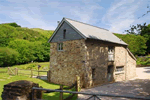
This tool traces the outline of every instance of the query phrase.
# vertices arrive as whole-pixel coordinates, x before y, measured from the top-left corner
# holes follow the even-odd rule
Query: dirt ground
[[[143,68],[138,67],[137,69],[136,67],[136,71],[137,77],[136,77],[133,79],[127,81],[119,82],[114,83],[100,86],[89,89],[83,89],[80,91],[84,92],[97,93],[109,94],[124,95],[131,96],[135,96],[150,97],[150,67],[141,67]],[[100,96],[101,100],[135,100],[133,99],[122,98],[110,97],[104,97]],[[90,96],[84,95],[79,95],[79,100],[84,100],[88,98]],[[95,99],[91,99],[89,100],[93,100]]]

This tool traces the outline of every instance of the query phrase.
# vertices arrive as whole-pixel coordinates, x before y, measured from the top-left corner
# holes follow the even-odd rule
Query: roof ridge
[[[109,30],[102,28],[92,25],[82,22],[68,18],[64,17],[66,19],[67,19],[78,22],[84,24],[94,27],[106,30],[106,31],[110,31]]]

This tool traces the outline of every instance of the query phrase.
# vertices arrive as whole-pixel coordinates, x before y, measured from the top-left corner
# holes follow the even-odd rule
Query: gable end
[[[84,39],[82,38],[86,39],[86,37],[72,25],[67,21],[63,18],[62,20],[55,30],[53,34],[50,38],[48,42],[57,42],[71,40]],[[66,30],[66,39],[63,39],[63,31]]]

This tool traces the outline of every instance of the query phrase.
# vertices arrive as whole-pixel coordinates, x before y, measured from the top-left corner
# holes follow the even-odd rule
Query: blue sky
[[[4,23],[15,22],[22,26],[22,27],[35,28],[40,28],[48,30],[54,30],[57,26],[57,21],[59,21],[64,17],[65,17],[83,22],[96,26],[110,30],[110,31],[123,34],[124,30],[129,29],[130,25],[132,25],[141,24],[145,22],[148,24],[150,23],[150,13],[142,17],[141,17],[144,14],[150,9],[146,7],[149,3],[150,6],[150,0],[0,0],[0,23]],[[142,18],[138,18],[140,19],[137,18],[140,17]]]

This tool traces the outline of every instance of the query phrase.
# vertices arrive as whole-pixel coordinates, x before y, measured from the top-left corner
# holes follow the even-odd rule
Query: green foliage
[[[148,25],[147,26],[145,22],[142,26],[142,24],[137,24],[136,26],[134,25],[130,26],[130,29],[129,30],[125,30],[126,33],[127,31],[127,35],[128,34],[141,35],[142,36],[147,40],[146,44],[147,48],[146,50],[146,54],[149,54],[150,52],[150,24]]]
[[[122,35],[124,34],[116,34],[116,33],[114,34],[128,44],[128,47],[133,54],[136,55],[144,55],[146,51],[146,47],[147,49],[146,45],[146,41],[147,41],[143,36],[130,34]]]
[[[34,68],[38,65],[34,64],[31,64],[25,69],[36,69]]]
[[[148,57],[137,57],[137,65],[150,65],[150,55],[146,56]]]
[[[9,46],[11,48],[16,49],[16,51],[18,51],[20,53],[19,60],[20,58],[19,63],[25,63],[33,61],[48,61],[49,59],[49,55],[50,49],[49,51],[49,46],[45,46],[49,43],[44,43],[40,41],[34,42],[30,42],[26,40],[17,39],[13,41],[10,41]]]
[[[48,40],[49,39],[51,35],[52,35],[54,31],[52,30],[45,30],[38,28],[32,28],[32,30],[42,33],[43,36],[44,34],[45,38],[46,36]]]
[[[9,25],[15,27],[22,27],[16,23],[8,23],[5,25]]]
[[[15,23],[7,23],[5,24],[0,24],[0,47],[7,47],[11,48],[16,51],[18,56],[18,60],[15,61],[15,63],[11,63],[11,62],[8,64],[7,65],[20,64],[27,63],[33,61],[41,61],[41,62],[45,61],[49,61],[49,54],[50,50],[49,47],[49,43],[47,43],[48,39],[53,32],[54,31],[49,31],[47,30],[45,31],[41,29],[39,29],[35,31],[35,29],[23,28],[18,25]],[[5,62],[3,62],[4,65],[2,66],[6,66],[6,65]]]
[[[8,25],[0,25],[0,47],[4,47],[7,46],[11,39],[12,41],[17,34],[14,34],[14,31],[17,30],[13,27]]]
[[[13,49],[6,47],[0,47],[0,67],[3,66],[9,66],[17,63],[18,61],[19,53]]]

